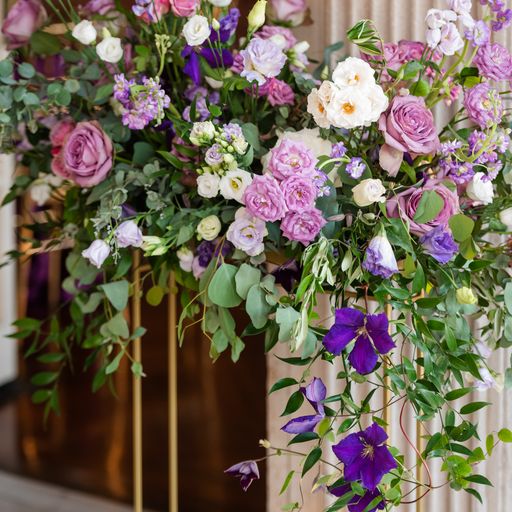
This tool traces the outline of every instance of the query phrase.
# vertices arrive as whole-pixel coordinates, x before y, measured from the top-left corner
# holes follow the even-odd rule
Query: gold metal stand
[[[383,384],[384,384],[383,395],[383,408],[384,406],[383,415],[383,419],[386,423],[386,431],[390,436],[391,431],[389,426],[390,418],[389,410],[387,406],[390,400],[390,394],[389,387],[390,381],[388,376],[384,375]],[[386,315],[389,321],[391,319],[392,311],[391,304],[387,303],[386,306]],[[383,368],[385,373],[387,365],[384,364]]]
[[[169,439],[168,443],[169,447],[168,459],[169,467],[169,512],[178,512],[178,391],[177,387],[178,383],[177,354],[178,345],[177,334],[177,295],[175,277],[172,272],[169,281],[168,312],[168,387]]]

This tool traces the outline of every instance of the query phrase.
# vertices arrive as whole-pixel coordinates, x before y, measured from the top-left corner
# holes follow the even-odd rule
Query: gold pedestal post
[[[168,419],[169,423],[168,430],[169,439],[168,443],[169,449],[168,457],[169,473],[169,512],[178,512],[178,399],[177,356],[177,301],[175,275],[171,273],[169,281],[168,314],[168,409],[169,416]]]
[[[388,388],[389,386],[389,377],[385,373],[387,366],[386,364],[383,365],[384,375],[383,382],[384,386],[383,393],[383,408],[384,406],[383,415],[383,419],[386,423],[386,432],[388,433],[388,437],[391,433],[389,426],[390,418],[389,410],[387,406],[390,400],[390,393]],[[391,304],[387,303],[386,306],[386,314],[388,321],[391,320],[392,310]],[[390,329],[391,332],[391,326]]]
[[[142,441],[142,383],[141,378],[133,374],[132,378],[133,392],[133,482],[134,504],[134,512],[143,512],[143,464]],[[141,326],[141,280],[140,255],[139,251],[134,251],[133,256],[133,272],[134,290],[132,304],[132,329],[134,330]],[[141,363],[142,358],[141,351],[141,339],[140,337],[133,340],[133,351],[132,356],[134,362]]]

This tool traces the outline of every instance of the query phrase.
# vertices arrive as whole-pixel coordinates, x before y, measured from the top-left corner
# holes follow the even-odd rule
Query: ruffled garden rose
[[[307,10],[307,4],[306,0],[271,0],[270,3],[276,19],[279,21],[291,23],[293,26],[299,25],[304,21]]]
[[[294,142],[285,138],[280,143],[280,144],[271,150],[271,156],[269,161],[268,168],[275,178],[282,180],[295,175],[310,176],[314,174],[317,161],[312,151],[302,142]]]
[[[500,124],[503,113],[503,103],[497,90],[491,88],[488,83],[484,82],[465,90],[464,105],[469,119],[477,124],[483,129],[491,127],[494,124]]]
[[[298,40],[290,29],[283,27],[276,26],[270,25],[265,25],[257,32],[254,35],[255,38],[266,39],[270,39],[277,43],[278,41],[282,42],[282,45],[285,50],[291,50],[298,42]]]
[[[290,212],[286,215],[281,223],[281,229],[284,236],[292,241],[298,241],[307,247],[318,235],[327,222],[322,215],[322,212],[316,208],[312,208],[300,211]]]
[[[179,17],[189,17],[195,14],[199,4],[198,0],[169,0],[170,6],[173,13],[174,14]]]
[[[386,143],[390,146],[402,152],[408,152],[416,154],[428,154],[436,152],[439,147],[440,143],[437,133],[432,113],[426,106],[423,98],[408,95],[406,96],[396,96],[392,101],[387,112],[380,117],[379,124],[379,128],[383,133]]]
[[[288,210],[284,197],[278,182],[273,176],[267,174],[263,176],[255,176],[252,183],[247,188],[244,194],[244,201],[247,209],[251,215],[268,222],[273,222],[282,219]]]
[[[512,57],[507,49],[499,43],[492,43],[480,47],[473,62],[479,70],[480,74],[486,78],[497,81],[502,80],[510,80],[512,77]]]
[[[229,227],[226,236],[227,240],[236,248],[243,251],[250,256],[256,256],[260,254],[264,251],[264,239],[267,234],[266,224],[265,221],[253,216],[246,208],[241,208],[236,212],[234,221]]]
[[[73,181],[80,186],[85,187],[91,187],[96,185],[105,179],[113,164],[113,147],[111,139],[104,132],[97,121],[78,123],[72,133],[68,136],[62,151],[63,163],[63,168],[65,173],[65,177]]]
[[[54,148],[59,148],[64,145],[66,139],[73,131],[76,125],[72,118],[66,118],[59,121],[51,128],[50,133],[50,142]]]
[[[294,105],[295,95],[290,85],[283,81],[275,78],[271,78],[266,81],[264,85],[259,88],[259,95],[266,97],[271,106],[275,106]]]
[[[388,200],[387,205],[388,216],[396,218],[401,217],[404,221],[409,223],[410,230],[413,234],[422,235],[439,226],[447,226],[449,219],[459,211],[459,198],[457,192],[450,189],[444,184],[437,180],[430,180],[422,188],[411,188]],[[414,217],[424,192],[433,190],[443,199],[443,206],[436,218],[425,224],[419,224],[414,221]]]
[[[309,178],[298,175],[299,176],[292,176],[281,182],[281,185],[287,206],[290,211],[301,211],[309,208],[313,206],[317,197],[317,189],[313,181]]]
[[[7,42],[7,49],[10,50],[18,48],[27,44],[32,35],[42,26],[47,19],[47,13],[40,0],[18,0],[9,11],[7,16],[2,25],[1,31]]]

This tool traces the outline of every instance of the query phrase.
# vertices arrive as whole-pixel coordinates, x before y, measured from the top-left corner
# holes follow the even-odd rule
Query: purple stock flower
[[[441,144],[440,149],[440,151],[443,156],[447,156],[455,153],[458,149],[462,148],[462,141],[456,140],[452,140]]]
[[[464,97],[464,106],[467,112],[469,119],[477,124],[483,129],[491,127],[494,124],[500,124],[503,113],[503,104],[498,91],[492,89],[488,83],[484,82],[474,86],[466,90]]]
[[[338,142],[332,146],[332,149],[330,157],[333,158],[340,158],[344,157],[347,151],[346,147],[343,142]]]
[[[472,41],[473,46],[477,47],[485,45],[490,41],[490,37],[491,31],[486,22],[482,20],[477,20],[471,29],[466,30],[465,35],[468,40]]]
[[[364,161],[361,157],[353,157],[347,165],[346,168],[346,172],[351,178],[356,179],[360,179],[363,174],[366,168]]]
[[[420,242],[423,246],[425,252],[441,263],[444,264],[448,263],[457,252],[458,252],[459,248],[458,244],[454,240],[452,234],[443,227],[439,225],[438,227],[428,232],[420,238]]]
[[[324,337],[323,344],[326,349],[335,356],[340,355],[351,341],[356,340],[355,344],[349,356],[349,361],[359,374],[364,374],[372,373],[378,361],[377,351],[380,354],[386,354],[396,346],[388,332],[389,322],[385,313],[374,315],[366,315],[354,308],[342,308],[336,310],[335,323]]]
[[[499,31],[509,27],[512,23],[512,9],[503,9],[498,11],[496,15],[496,20],[491,23],[492,31]]]
[[[323,420],[325,416],[325,411],[323,403],[326,397],[326,388],[322,380],[318,378],[313,378],[312,382],[305,388],[300,389],[306,398],[313,407],[317,414],[313,415],[304,416],[293,419],[284,426],[282,428],[283,431],[290,434],[300,434],[314,431],[319,422]]]
[[[246,461],[234,465],[226,470],[225,469],[225,473],[229,474],[239,479],[243,490],[246,492],[254,480],[258,480],[260,477],[258,465],[255,461]]]
[[[386,236],[379,235],[372,238],[366,251],[365,258],[362,265],[364,269],[376,276],[387,278],[398,272],[397,262],[394,254],[393,249]]]
[[[378,510],[385,510],[385,501],[382,495],[378,489],[366,492],[363,496],[355,494],[348,503],[348,508],[349,512],[374,512]],[[330,493],[339,498],[344,496],[352,491],[350,484],[345,484],[337,487],[329,488]],[[382,500],[373,508],[369,510],[367,508],[372,502],[378,498],[379,496]]]
[[[333,447],[333,451],[338,458],[344,465],[344,479],[350,482],[361,481],[363,487],[371,491],[375,491],[378,485],[386,474],[397,467],[397,463],[388,449],[384,444],[388,438],[384,429],[374,422],[370,427],[363,431],[349,435],[339,443]],[[371,498],[367,504],[371,503]]]

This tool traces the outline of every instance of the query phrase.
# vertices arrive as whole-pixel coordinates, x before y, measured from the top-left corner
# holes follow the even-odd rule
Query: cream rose
[[[365,207],[377,202],[384,202],[386,190],[380,179],[365,179],[353,188],[353,201],[360,207]]]
[[[477,172],[473,177],[471,182],[468,185],[466,191],[468,197],[485,205],[493,203],[494,194],[494,190],[492,181],[488,180],[484,180],[485,176],[483,172]]]
[[[106,62],[112,63],[116,63],[120,61],[123,56],[123,49],[121,43],[121,39],[116,37],[108,36],[101,41],[96,47],[96,52],[100,59]]]
[[[217,237],[220,232],[222,226],[219,218],[215,215],[211,215],[201,220],[197,228],[197,233],[199,237],[207,241],[212,241]]]
[[[72,31],[72,36],[76,39],[81,43],[85,45],[89,45],[95,41],[97,37],[97,32],[94,26],[89,20],[83,20],[75,26]]]

